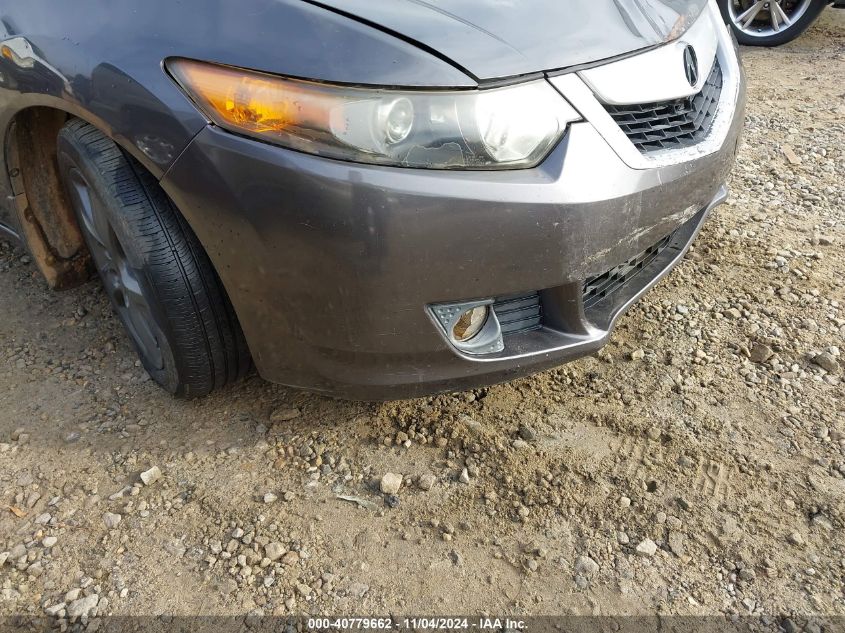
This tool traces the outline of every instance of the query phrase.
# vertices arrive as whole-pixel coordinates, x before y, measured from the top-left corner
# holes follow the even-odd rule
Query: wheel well
[[[59,131],[71,116],[64,111],[47,107],[34,107],[18,112],[9,129],[6,140],[6,158],[18,219],[25,239],[35,261],[52,289],[64,289],[76,286],[88,280],[91,274],[90,257],[71,205],[60,180],[57,158],[57,139]]]

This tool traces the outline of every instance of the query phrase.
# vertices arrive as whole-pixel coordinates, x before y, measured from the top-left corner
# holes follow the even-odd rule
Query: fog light
[[[485,324],[489,314],[489,306],[478,306],[464,312],[460,317],[452,329],[452,335],[455,340],[459,342],[465,342],[470,340],[480,332]]]

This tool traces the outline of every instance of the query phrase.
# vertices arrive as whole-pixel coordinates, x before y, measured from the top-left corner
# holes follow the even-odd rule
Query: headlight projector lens
[[[388,106],[384,124],[385,134],[387,142],[392,144],[399,143],[405,140],[411,132],[413,126],[414,116],[414,111],[412,103],[406,98],[396,100]]]

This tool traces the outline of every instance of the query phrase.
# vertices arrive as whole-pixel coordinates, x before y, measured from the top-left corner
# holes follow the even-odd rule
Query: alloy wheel
[[[751,37],[765,37],[785,31],[792,27],[806,12],[813,0],[730,0],[728,4],[728,11],[730,19],[738,30]]]

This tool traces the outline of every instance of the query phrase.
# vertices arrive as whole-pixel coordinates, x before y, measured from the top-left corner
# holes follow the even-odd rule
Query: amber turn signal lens
[[[192,95],[200,101],[199,106],[219,124],[226,124],[257,133],[278,132],[297,127],[320,129],[328,126],[330,109],[334,105],[331,99],[314,89],[305,89],[301,82],[288,82],[269,76],[265,78],[257,73],[245,74],[241,71],[226,67],[185,60],[181,60],[169,67],[182,85],[190,86]]]

